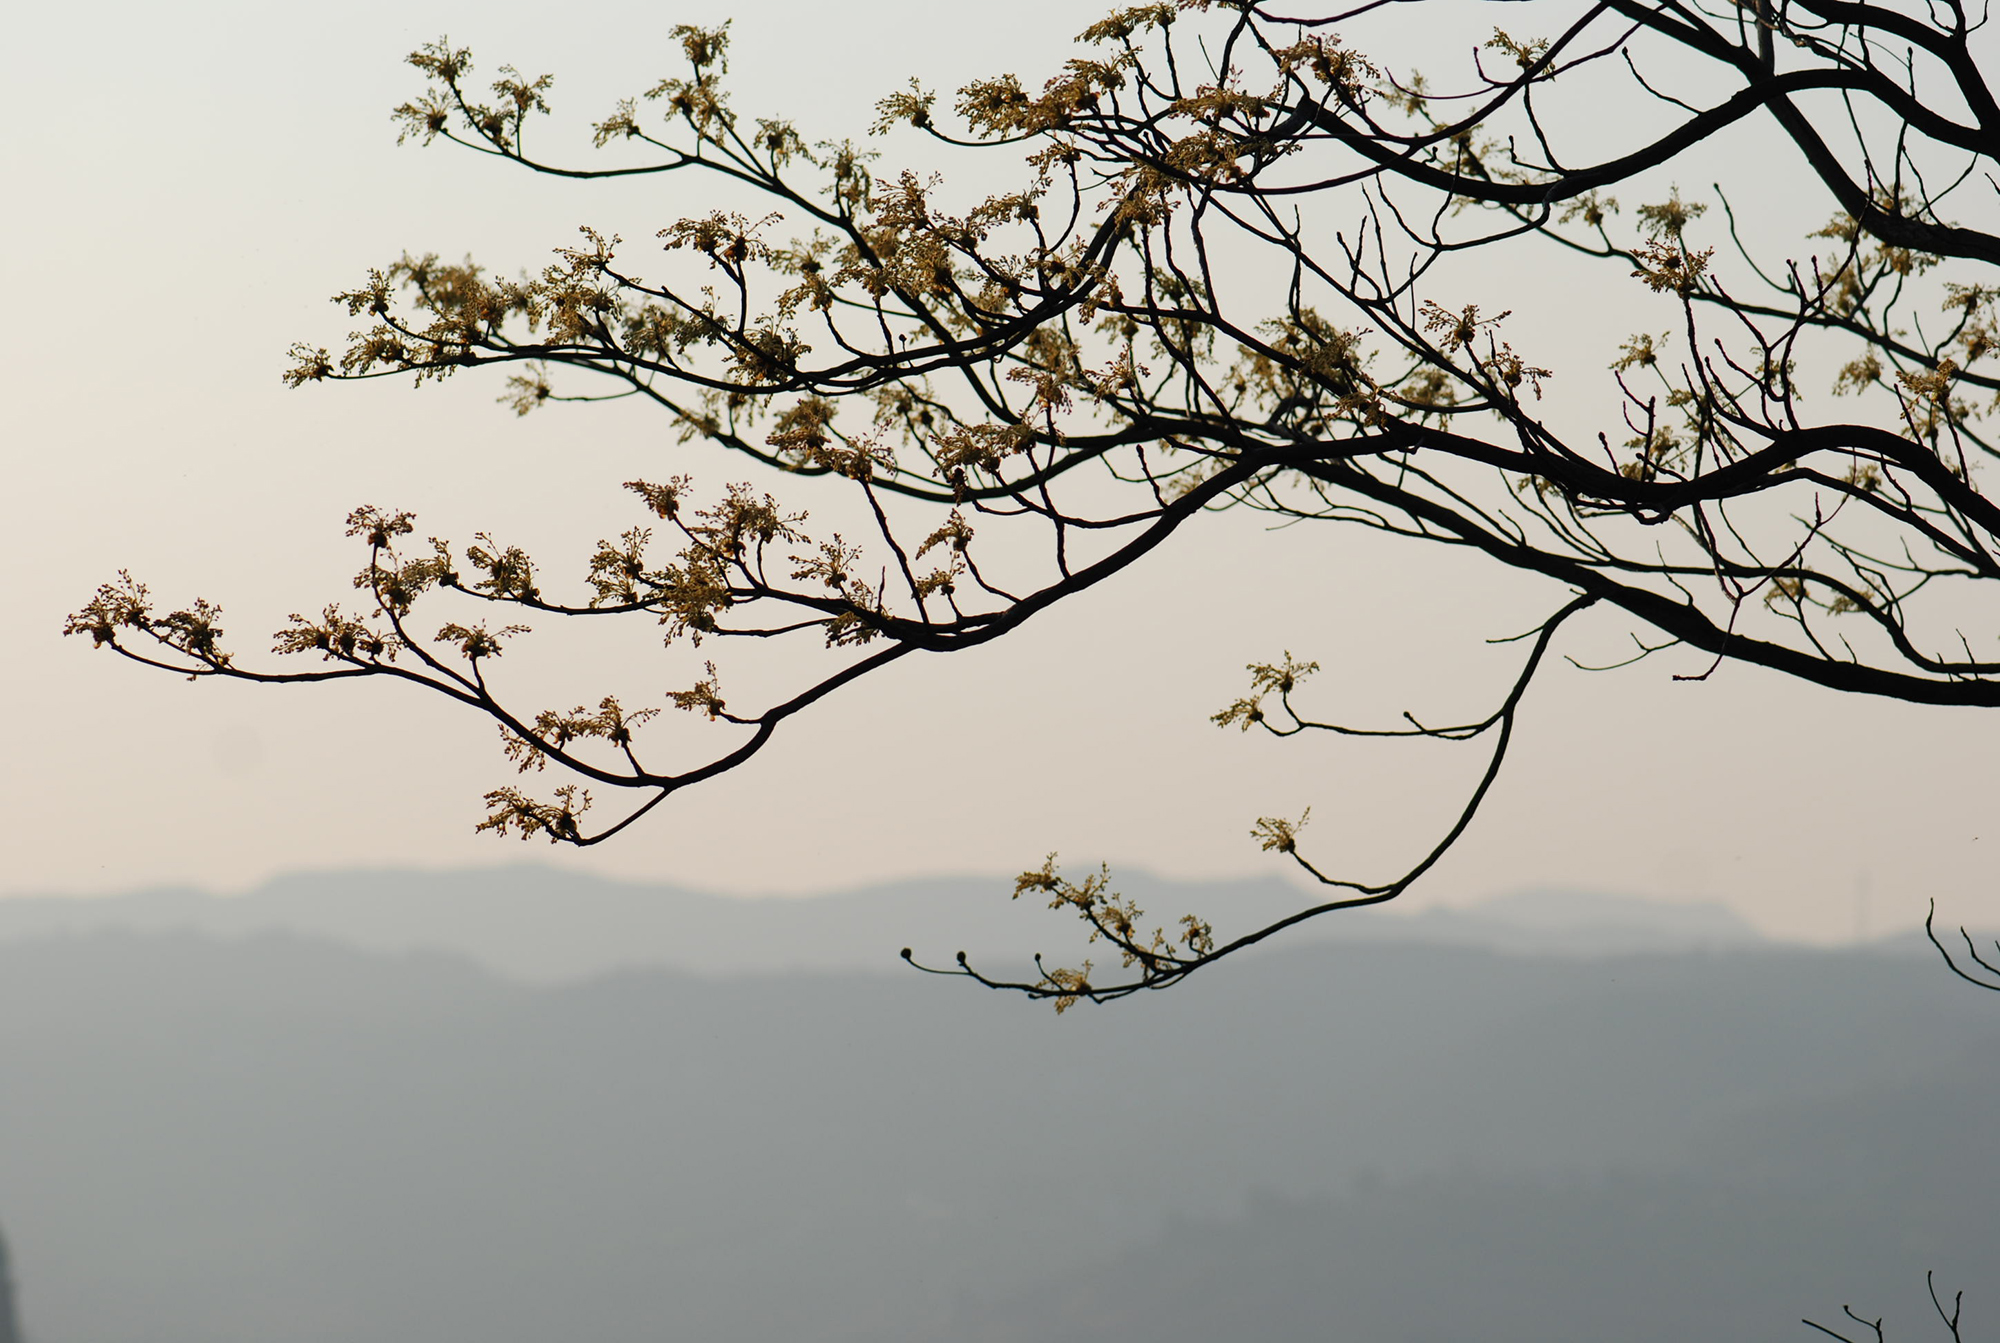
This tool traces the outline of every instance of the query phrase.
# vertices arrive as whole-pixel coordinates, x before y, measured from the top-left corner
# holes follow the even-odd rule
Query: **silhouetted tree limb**
[[[1936,1289],[1934,1273],[1927,1273],[1926,1280],[1930,1300],[1952,1343],[1962,1343],[1961,1323],[1963,1291],[1954,1294],[1952,1307],[1947,1311]],[[1847,1319],[1867,1332],[1867,1336],[1877,1343],[1884,1343],[1886,1337],[1881,1316],[1871,1321],[1857,1313],[1849,1306],[1843,1306],[1842,1310]],[[1862,1343],[1862,1339],[1818,1323],[1810,1319],[1800,1321],[1810,1328],[1845,1343]]]
[[[476,265],[404,255],[336,299],[357,326],[341,349],[295,347],[293,385],[507,367],[504,402],[523,415],[551,403],[635,397],[659,407],[681,435],[738,453],[764,482],[702,486],[680,473],[629,482],[633,513],[561,582],[515,545],[418,537],[411,514],[369,506],[348,519],[365,553],[356,606],[294,616],[273,647],[314,667],[239,660],[211,603],[165,608],[129,575],[103,587],[68,628],[139,663],[199,677],[284,683],[389,676],[490,718],[517,768],[565,775],[549,797],[496,787],[482,829],[587,846],[615,835],[682,789],[753,760],[786,721],[905,654],[980,646],[1124,570],[1207,512],[1234,507],[1453,547],[1550,583],[1550,607],[1519,680],[1489,719],[1448,727],[1343,728],[1296,712],[1291,694],[1309,663],[1251,664],[1252,692],[1217,720],[1291,735],[1353,732],[1495,742],[1489,766],[1439,843],[1393,881],[1349,879],[1299,848],[1297,822],[1265,817],[1253,833],[1338,895],[1268,928],[1218,942],[1200,917],[1148,938],[1102,876],[1073,884],[1050,865],[1022,877],[1118,952],[1128,978],[1048,968],[1032,983],[943,969],[1062,1003],[1160,987],[1303,918],[1397,896],[1463,833],[1496,779],[1518,708],[1560,625],[1588,605],[1624,614],[1643,657],[1685,646],[1688,680],[1742,662],[1835,690],[1934,705],[2000,705],[2000,648],[1992,632],[2000,510],[1981,487],[2000,345],[2000,238],[1991,227],[2000,114],[1984,73],[1985,25],[1955,2],[1601,0],[1547,11],[1546,36],[1480,35],[1446,85],[1386,67],[1334,33],[1433,18],[1421,4],[1291,16],[1262,4],[1185,0],[1121,10],[1084,31],[1082,52],[1036,92],[1011,75],[967,84],[947,112],[917,83],[882,100],[876,134],[928,135],[978,188],[881,166],[875,152],[734,109],[727,86],[728,29],[675,28],[684,67],[594,123],[603,167],[561,163],[528,147],[553,83],[506,67],[482,90],[469,52],[440,41],[411,55],[428,88],[394,112],[404,139],[451,143],[535,173],[577,178],[670,175],[682,200],[712,189],[716,209],[665,222],[643,276],[619,239],[588,229],[538,274],[503,280]],[[522,706],[507,692],[501,656],[528,626],[601,618],[657,625],[687,680],[657,705]],[[1586,381],[1542,366],[1452,261],[1465,254],[1490,274],[1564,258],[1591,267],[1636,329]],[[1793,165],[1825,189],[1832,218],[1781,258],[1758,257],[1729,197],[1695,198],[1646,177],[1751,124],[1775,133]],[[761,706],[730,695],[716,651],[744,639],[800,646],[795,686]],[[663,747],[647,726],[667,707],[698,716],[716,737],[696,750]],[[594,789],[632,799],[608,824],[587,822]],[[809,520],[791,477],[819,479]]]
[[[1948,968],[1957,976],[1979,987],[2000,993],[2000,942],[1996,942],[1992,960],[1987,960],[1966,928],[1960,927],[1956,932],[1964,947],[1964,963],[1940,937],[1935,927],[1936,901],[1930,903],[1925,924],[1927,937],[1940,954]]]

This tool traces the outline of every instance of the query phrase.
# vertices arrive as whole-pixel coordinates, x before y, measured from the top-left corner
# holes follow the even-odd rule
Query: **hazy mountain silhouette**
[[[1773,949],[1586,959],[1383,942],[1298,948],[1217,969],[1164,996],[1069,1014],[910,974],[700,977],[652,969],[535,988],[439,953],[372,954],[288,935],[103,932],[16,938],[0,947],[0,1192],[38,1343],[316,1343],[342,1339],[788,1340],[1571,1339],[1800,1338],[1799,1315],[1849,1302],[1896,1310],[1931,1267],[1972,1290],[1970,1320],[2000,1258],[2000,1177],[1990,1153],[2000,1021],[1994,1002],[1908,956]]]
[[[903,971],[896,953],[907,944],[942,965],[963,948],[991,966],[1021,969],[1037,950],[1060,958],[1080,944],[1074,924],[1031,901],[1010,901],[1011,882],[1001,877],[915,880],[808,898],[716,896],[666,886],[615,882],[548,868],[523,866],[471,872],[354,871],[288,875],[235,898],[172,889],[98,898],[0,897],[0,941],[62,932],[187,930],[226,936],[285,931],[371,951],[448,950],[510,977],[547,983],[649,965],[716,975],[792,969]],[[1557,891],[1532,891],[1509,896],[1468,910],[1361,910],[1297,929],[1290,943],[1398,941],[1491,947],[1537,954],[1600,954],[1748,946],[1761,940],[1745,922],[1719,905],[1683,904]],[[1167,926],[1185,912],[1198,912],[1224,933],[1243,932],[1300,907],[1307,897],[1280,880],[1180,883],[1137,872],[1119,872],[1116,883]]]

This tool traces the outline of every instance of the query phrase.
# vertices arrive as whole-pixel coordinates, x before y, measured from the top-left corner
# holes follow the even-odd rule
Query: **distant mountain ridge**
[[[29,1329],[38,1343],[333,1343],[376,1338],[588,1343],[667,1337],[714,1343],[1161,1343],[1487,1340],[1491,1343],[1678,1343],[1709,1336],[1769,1343],[1806,1337],[1797,1319],[1849,1302],[1891,1316],[1891,1343],[1933,1338],[1922,1274],[1969,1289],[1967,1319],[1985,1327],[2000,1242],[2000,1164],[1991,1160],[1991,1116],[2000,1110],[2000,1019],[1993,999],[1903,955],[1764,947],[1714,954],[1555,959],[1460,946],[1330,943],[1227,964],[1171,993],[1069,1013],[907,973],[694,976],[649,968],[536,988],[440,953],[373,955],[278,931],[236,937],[116,931],[0,942],[0,1196]]]
[[[0,941],[104,931],[189,931],[228,937],[283,931],[373,952],[448,951],[510,978],[541,984],[570,981],[618,970],[653,967],[716,975],[791,970],[896,972],[900,947],[912,946],[920,959],[946,965],[962,949],[983,966],[1020,971],[1037,951],[1058,959],[1083,954],[1075,923],[1030,901],[1011,901],[1006,878],[948,877],[902,881],[812,897],[729,897],[527,866],[465,871],[357,870],[283,875],[240,897],[169,888],[108,897],[0,897]],[[1346,912],[1297,929],[1287,943],[1386,942],[1468,946],[1527,954],[1592,956],[1748,948],[1765,940],[1748,923],[1723,907],[1533,889],[1467,909]],[[1115,883],[1164,926],[1195,911],[1228,937],[1295,910],[1313,897],[1273,877],[1229,882],[1177,882],[1140,872],[1118,872]]]

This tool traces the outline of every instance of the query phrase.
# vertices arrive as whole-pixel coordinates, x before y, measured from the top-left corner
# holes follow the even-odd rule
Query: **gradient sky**
[[[473,46],[485,72],[506,61],[557,72],[557,121],[574,131],[672,67],[671,23],[735,15],[738,108],[786,114],[827,134],[859,134],[874,98],[916,72],[937,86],[996,69],[1049,70],[1082,11],[1046,0],[953,11],[915,2],[602,5],[553,21],[545,5],[423,3],[45,6],[12,17],[5,68],[5,427],[9,512],[0,610],[0,675],[13,713],[0,780],[0,891],[89,893],[171,881],[235,890],[285,868],[555,861],[613,874],[743,892],[820,890],[924,872],[1013,872],[1050,850],[1193,877],[1275,871],[1247,835],[1256,816],[1314,807],[1314,851],[1376,878],[1420,849],[1461,795],[1479,762],[1448,750],[1246,738],[1206,720],[1242,688],[1242,664],[1290,649],[1326,663],[1320,703],[1351,718],[1483,712],[1513,663],[1480,641],[1516,632],[1552,603],[1545,587],[1377,540],[1222,516],[1190,529],[1150,562],[987,650],[909,661],[836,699],[749,768],[678,800],[630,837],[582,854],[473,836],[482,789],[507,780],[489,726],[395,685],[284,689],[178,682],[57,637],[62,618],[117,568],[131,568],[167,600],[220,600],[238,648],[255,650],[287,614],[342,595],[356,561],[339,519],[361,501],[412,509],[441,535],[499,529],[555,563],[630,522],[617,483],[685,468],[743,475],[632,408],[562,407],[520,421],[494,403],[498,379],[285,390],[277,379],[291,340],[336,344],[347,325],[324,298],[405,249],[474,254],[505,272],[536,265],[585,221],[639,236],[706,203],[671,178],[607,189],[543,182],[461,153],[396,147],[386,110],[417,87],[400,56],[440,33]],[[1999,717],[1856,701],[1737,667],[1688,685],[1664,662],[1604,676],[1560,670],[1532,692],[1516,756],[1471,835],[1409,902],[1453,904],[1542,883],[1724,902],[1774,932],[1826,941],[1915,926],[1929,898],[1966,922],[2000,917],[1986,854]],[[1594,614],[1565,647],[1584,661],[1617,657],[1626,628]],[[642,645],[584,650],[569,670],[648,677]],[[1538,315],[1552,344],[1575,343],[1586,316],[1557,302]],[[595,700],[600,683],[582,674],[551,700]]]

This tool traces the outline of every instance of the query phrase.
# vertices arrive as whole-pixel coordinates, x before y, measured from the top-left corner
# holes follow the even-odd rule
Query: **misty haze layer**
[[[815,898],[739,898],[524,866],[496,870],[430,873],[397,870],[295,874],[273,880],[240,898],[168,888],[106,898],[0,897],[0,941],[99,930],[193,931],[227,937],[282,931],[376,952],[446,951],[503,975],[536,983],[564,982],[617,969],[664,967],[706,974],[809,969],[907,973],[896,953],[911,944],[922,960],[948,965],[956,950],[969,950],[981,965],[1028,973],[1038,950],[1060,963],[1089,954],[1075,919],[1049,912],[1041,899],[1010,900],[1007,880],[964,877],[901,882]],[[1742,947],[1760,940],[1747,923],[1723,906],[1621,899],[1549,890],[1520,892],[1465,911],[1363,909],[1288,932],[1288,945],[1325,940],[1429,942],[1551,954],[1594,954]],[[1115,886],[1142,903],[1154,920],[1170,924],[1182,913],[1197,912],[1225,936],[1237,935],[1295,911],[1309,898],[1283,881],[1179,882],[1125,870]]]
[[[1923,1337],[1922,1274],[1971,1289],[1970,1320],[2000,1278],[2000,1175],[1991,1159],[1991,1116],[2000,1110],[2000,1011],[1927,960],[1893,951],[1841,954],[1768,947],[1589,957],[1381,940],[1303,947],[1219,967],[1172,993],[1056,1019],[1046,1008],[915,975],[823,971],[698,976],[654,967],[538,985],[501,978],[455,954],[362,952],[318,937],[103,929],[0,941],[0,1216],[13,1244],[25,1323],[35,1343],[310,1343],[338,1339],[1017,1340],[1799,1338],[1801,1314],[1832,1319],[1843,1301],[1890,1314],[1895,1339]]]

